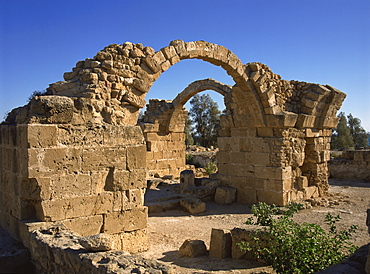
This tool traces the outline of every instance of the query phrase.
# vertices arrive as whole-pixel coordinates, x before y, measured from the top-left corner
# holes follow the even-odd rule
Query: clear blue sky
[[[108,1],[33,0],[0,0],[0,121],[6,111],[25,104],[32,91],[46,89],[50,83],[63,80],[63,73],[72,69],[77,61],[92,57],[100,50],[112,43],[120,44],[129,41],[150,46],[157,50],[168,45],[171,40],[181,39],[185,41],[204,40],[222,45],[233,51],[245,63],[257,61],[267,64],[275,74],[280,74],[285,80],[297,80],[315,83],[328,84],[345,92],[347,96],[341,110],[361,119],[366,130],[370,130],[370,0],[364,0],[210,0],[157,0],[116,0]],[[153,98],[172,99],[190,83],[198,79],[213,78],[227,84],[233,84],[232,79],[220,68],[200,60],[184,60],[169,69],[155,82],[146,99]],[[215,96],[215,101],[222,102],[221,97]]]

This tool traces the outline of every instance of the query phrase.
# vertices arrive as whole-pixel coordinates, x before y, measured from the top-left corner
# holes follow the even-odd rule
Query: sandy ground
[[[271,267],[243,260],[223,259],[216,259],[206,256],[194,258],[181,257],[178,252],[179,247],[187,239],[196,239],[203,240],[209,249],[211,228],[229,229],[245,226],[244,222],[250,217],[250,205],[236,203],[226,206],[219,205],[213,202],[208,202],[206,212],[194,215],[178,210],[149,214],[149,236],[150,250],[142,254],[148,258],[154,258],[174,267],[176,273],[275,273]],[[323,198],[318,206],[303,210],[296,214],[295,219],[299,222],[305,222],[323,224],[324,216],[329,212],[334,215],[340,214],[343,220],[337,225],[339,229],[355,224],[359,227],[353,241],[358,247],[367,244],[370,240],[365,223],[366,215],[366,209],[370,207],[370,183],[359,181],[349,181],[331,179],[330,184],[330,196]],[[151,199],[155,197],[165,197],[170,190],[159,186],[157,190],[151,190],[147,193]]]

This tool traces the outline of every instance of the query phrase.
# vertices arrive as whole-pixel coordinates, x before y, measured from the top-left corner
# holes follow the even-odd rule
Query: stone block
[[[62,199],[58,199],[48,200],[42,201],[35,204],[36,214],[37,219],[41,221],[55,221],[79,217],[96,215],[114,211],[113,210],[113,192],[105,192],[100,194],[88,196]]]
[[[185,209],[191,214],[197,214],[206,211],[206,205],[204,202],[197,198],[187,198],[180,201],[180,205]]]
[[[307,186],[308,188],[308,180],[306,176],[301,176],[296,179],[296,180],[298,188],[298,189],[302,190],[306,188]]]
[[[126,210],[126,209],[141,208],[144,204],[144,199],[145,189],[143,188],[139,189],[134,189],[128,190],[125,192],[126,198],[124,196],[124,202],[127,201],[126,204],[123,205],[123,209]]]
[[[181,189],[185,189],[189,187],[195,186],[194,182],[195,176],[193,170],[185,170],[180,173],[180,185]]]
[[[190,240],[188,239],[183,243],[179,249],[179,252],[181,256],[191,257],[193,258],[205,255],[207,251],[206,246],[204,242],[200,240]]]
[[[133,231],[146,228],[148,219],[148,211],[147,207],[142,206],[142,207],[135,208],[123,211],[124,212],[113,212],[105,214],[103,231],[110,234],[114,234],[122,232]]]
[[[57,145],[57,126],[55,125],[28,125],[27,129],[28,135],[27,142],[28,140],[28,145],[30,148],[37,147],[45,148],[55,146]]]
[[[47,170],[51,172],[55,172],[61,170],[67,169],[71,172],[80,170],[81,158],[81,150],[74,148],[48,148],[39,150],[33,149],[28,149],[37,151],[36,160],[40,159],[38,163],[40,168],[43,170]]]
[[[336,128],[337,125],[339,121],[339,117],[329,117],[331,118],[327,118],[323,121],[323,125],[321,125],[325,128],[327,128],[331,129]]]
[[[215,258],[222,259],[231,257],[231,253],[232,243],[231,233],[229,230],[219,229],[212,228],[210,246],[210,256]]]
[[[235,188],[227,187],[217,187],[215,195],[215,202],[223,205],[230,204],[234,202],[235,202],[236,196],[236,190]]]
[[[138,145],[140,146],[135,146],[127,147],[127,169],[131,171],[137,169],[141,169],[145,168],[146,164],[146,147],[143,145]]]
[[[128,232],[123,232],[111,235],[110,234],[110,238],[112,238],[113,244],[113,249],[122,250],[123,250],[132,254],[146,251],[148,248],[148,241],[147,230],[145,229],[139,229],[141,230],[137,230]]]
[[[51,191],[51,199],[60,199],[73,197],[80,196],[86,196],[91,194],[91,178],[89,174],[70,174],[64,175],[54,176],[50,183],[49,188],[50,193]],[[44,184],[45,191],[47,191],[47,183],[43,182]],[[37,180],[41,182],[40,178]],[[45,181],[46,181],[45,177],[43,181]]]
[[[250,153],[246,153],[245,158],[246,156],[246,162],[253,164],[255,166],[269,166],[270,164],[270,153],[251,152]]]
[[[283,191],[279,192],[274,191],[262,190],[257,190],[258,203],[259,202],[264,202],[270,204],[274,204],[278,206],[285,206],[287,202],[288,196],[284,195]]]
[[[152,56],[148,56],[142,59],[144,60],[144,61],[149,68],[155,73],[159,72],[160,71],[161,71],[160,63],[158,63]]]
[[[165,59],[169,59],[175,56],[177,56],[177,54],[175,48],[172,46],[167,46],[169,47],[162,48],[162,51],[164,55],[167,58]]]
[[[185,195],[195,196],[196,197],[205,202],[212,201],[214,200],[214,198],[216,190],[216,186],[208,185],[210,186],[199,186],[191,187],[184,189],[181,193]]]
[[[294,127],[296,123],[298,116],[298,115],[294,113],[289,113],[287,112],[283,114],[273,115],[266,115],[267,123],[269,127],[279,127],[277,128],[286,127]]]
[[[264,127],[262,128],[257,128],[257,133],[258,137],[274,137],[274,133],[272,128]]]
[[[304,199],[307,199],[319,197],[319,191],[317,186],[308,186],[310,187],[306,187],[304,190],[306,198]]]
[[[101,215],[93,215],[95,216],[80,217],[69,219],[63,220],[59,222],[64,225],[72,231],[80,235],[81,236],[87,236],[94,235],[100,233],[101,229],[103,225],[103,216]]]

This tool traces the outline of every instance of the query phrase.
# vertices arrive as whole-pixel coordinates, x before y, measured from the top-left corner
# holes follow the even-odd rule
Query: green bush
[[[193,160],[194,158],[193,154],[185,154],[185,156],[186,164],[191,165],[193,164]]]
[[[350,238],[357,228],[354,224],[347,230],[337,230],[336,223],[340,220],[340,216],[332,216],[329,212],[325,218],[325,224],[328,225],[329,231],[327,232],[319,225],[306,223],[298,224],[292,220],[292,216],[302,206],[299,204],[291,204],[287,206],[287,210],[281,212],[281,216],[277,218],[272,216],[278,214],[279,210],[276,206],[270,206],[264,203],[260,203],[252,206],[252,214],[257,217],[257,221],[253,221],[253,217],[247,220],[247,224],[253,224],[267,226],[252,235],[253,244],[245,242],[238,243],[241,250],[247,252],[251,252],[254,257],[262,260],[271,265],[277,273],[300,274],[315,273],[332,265],[341,261],[357,249],[350,241]]]
[[[210,161],[209,163],[208,161],[204,168],[206,173],[207,174],[209,175],[216,172],[217,170],[217,164],[213,162]]]

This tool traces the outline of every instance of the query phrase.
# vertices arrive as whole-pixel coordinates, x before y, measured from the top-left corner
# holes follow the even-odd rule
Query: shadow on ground
[[[230,270],[230,264],[233,270],[251,269],[255,269],[256,273],[262,274],[268,272],[259,272],[258,269],[260,267],[266,267],[266,265],[254,261],[238,260],[229,258],[225,259],[220,259],[204,256],[194,258],[184,257],[180,256],[178,251],[171,251],[163,253],[164,257],[157,260],[167,262],[180,267],[191,269],[195,268],[204,271],[226,271]]]

